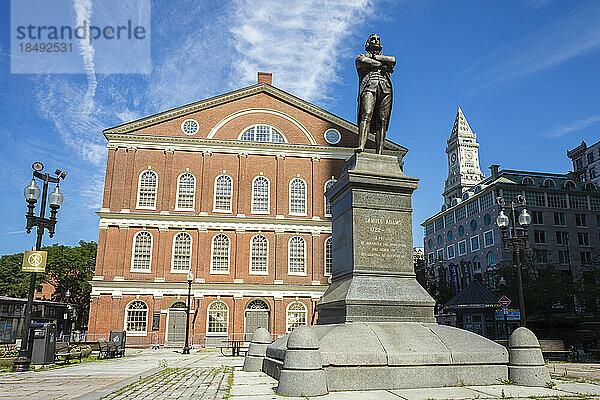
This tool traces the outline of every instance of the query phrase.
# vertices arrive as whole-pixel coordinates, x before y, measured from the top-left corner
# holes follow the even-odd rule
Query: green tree
[[[0,295],[19,298],[22,298],[27,296],[29,285],[29,273],[21,271],[21,266],[23,258],[23,253],[18,253],[16,254],[0,256]]]
[[[91,286],[88,282],[93,278],[97,246],[95,242],[80,241],[78,246],[53,245],[41,248],[48,252],[46,272],[38,274],[37,284],[46,283],[52,285],[55,289],[52,300],[65,302],[67,289],[70,293],[69,303],[78,305],[81,311],[78,317],[78,324],[84,324],[88,321]],[[0,295],[23,298],[27,298],[30,278],[30,273],[20,271],[23,253],[0,256]]]

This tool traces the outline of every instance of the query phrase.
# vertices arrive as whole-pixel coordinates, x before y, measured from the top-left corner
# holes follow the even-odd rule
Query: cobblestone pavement
[[[553,377],[558,377],[577,378],[589,380],[597,380],[600,384],[600,363],[555,363],[553,362],[546,365]]]
[[[242,365],[243,357],[224,357],[218,352],[203,350],[192,350],[191,355],[182,355],[179,350],[168,349],[154,350],[127,350],[127,357],[108,360],[102,360],[48,370],[19,373],[5,372],[0,374],[0,399],[18,399],[37,400],[72,399],[93,400],[102,398],[109,399],[150,399],[154,398],[209,399],[222,399],[226,398],[230,385],[232,367]]]

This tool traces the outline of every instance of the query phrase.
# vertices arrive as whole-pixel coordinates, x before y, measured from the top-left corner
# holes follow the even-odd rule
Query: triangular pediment
[[[358,131],[356,125],[323,109],[273,86],[266,83],[260,83],[241,89],[189,104],[109,128],[104,130],[103,134],[108,137],[115,134],[120,134],[134,133],[149,127],[209,109],[217,107],[249,97],[261,94],[266,94],[286,103],[318,118],[322,119],[351,132],[356,135]],[[386,149],[400,152],[403,154],[407,152],[406,148],[386,139]]]

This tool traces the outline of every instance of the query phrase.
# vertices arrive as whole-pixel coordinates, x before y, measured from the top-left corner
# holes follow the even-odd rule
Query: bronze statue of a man
[[[393,94],[392,83],[390,77],[396,62],[395,57],[381,54],[382,46],[379,36],[372,33],[367,40],[365,46],[366,53],[358,55],[355,62],[359,79],[358,108],[358,125],[359,141],[358,152],[364,151],[369,132],[375,133],[376,149],[376,154],[382,154],[384,146],[386,133],[391,113]]]

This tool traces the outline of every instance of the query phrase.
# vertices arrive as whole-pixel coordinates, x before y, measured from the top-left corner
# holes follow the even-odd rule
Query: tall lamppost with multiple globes
[[[48,230],[49,236],[53,237],[57,220],[56,216],[64,198],[59,189],[59,185],[60,179],[64,179],[67,175],[67,171],[56,170],[54,174],[56,177],[41,172],[45,166],[40,162],[36,162],[32,164],[33,172],[33,176],[28,186],[24,189],[24,193],[28,209],[26,216],[27,223],[26,228],[27,233],[30,233],[33,227],[37,227],[37,237],[35,249],[37,251],[41,250],[42,240],[45,230]],[[24,315],[24,319],[19,356],[13,363],[13,371],[28,371],[31,363],[31,349],[29,345],[29,334],[31,319],[31,313],[36,281],[37,272],[31,272],[29,291]],[[40,197],[41,192],[41,202],[39,216],[34,215],[34,211],[36,203]],[[54,190],[48,195],[48,187],[49,183],[55,183],[56,185]],[[43,187],[42,191],[37,185],[36,178],[41,179],[43,183]],[[50,209],[50,217],[46,219],[46,206],[48,205]]]
[[[183,349],[182,354],[190,354],[189,337],[190,314],[190,306],[191,292],[191,288],[194,277],[193,273],[189,270],[187,275],[188,289],[187,301],[186,316],[186,331],[185,344]]]
[[[512,248],[516,266],[518,293],[521,318],[521,326],[526,326],[526,315],[523,290],[521,264],[521,251],[526,251],[529,247],[529,241],[526,229],[531,225],[532,218],[525,208],[525,199],[522,195],[518,195],[514,201],[507,205],[502,197],[497,197],[497,203],[500,209],[496,222],[501,230],[505,252]],[[526,231],[521,237],[517,233],[517,221],[521,228]],[[506,209],[510,214],[510,218],[504,212]],[[517,215],[519,208],[522,208],[520,213]]]

